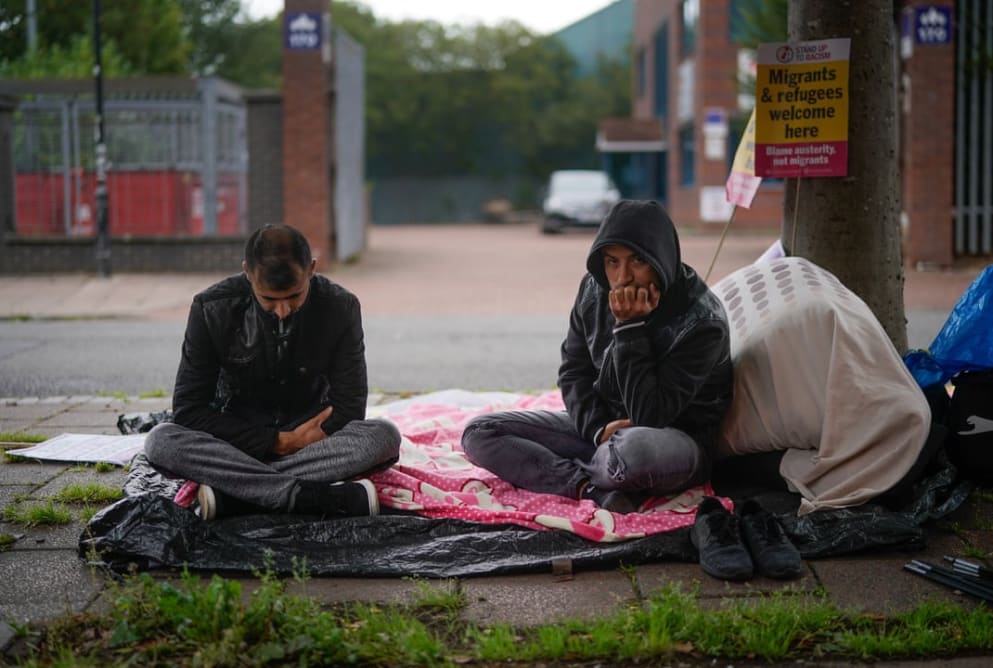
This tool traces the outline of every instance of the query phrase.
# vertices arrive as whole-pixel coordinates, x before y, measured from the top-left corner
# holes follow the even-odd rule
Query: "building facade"
[[[736,41],[740,13],[739,0],[635,0],[632,53],[632,119],[604,119],[597,142],[608,170],[629,196],[654,197],[665,204],[679,224],[704,229],[727,220],[731,210],[722,200],[733,155],[754,103],[753,95],[743,94],[740,82],[754,72],[754,57]],[[894,66],[900,74],[900,155],[895,157],[901,174],[905,261],[911,266],[947,266],[961,256],[989,256],[993,251],[993,49],[993,6],[988,0],[960,0],[943,4],[907,0],[894,7],[894,31],[899,47]],[[782,222],[783,182],[765,179],[749,209],[738,209],[734,221],[735,229],[778,228]]]

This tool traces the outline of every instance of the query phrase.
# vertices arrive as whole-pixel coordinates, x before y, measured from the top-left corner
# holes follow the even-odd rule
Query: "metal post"
[[[36,4],[35,0],[27,0],[26,5],[26,26],[28,53],[33,54],[37,47],[37,21]]]
[[[111,273],[111,251],[108,215],[108,197],[106,173],[106,151],[104,131],[103,102],[103,83],[101,57],[101,30],[100,26],[101,12],[100,0],[93,0],[94,40],[94,50],[95,60],[94,71],[96,91],[96,145],[95,149],[96,165],[96,190],[95,194],[97,226],[96,251],[97,273],[102,277],[109,277]]]

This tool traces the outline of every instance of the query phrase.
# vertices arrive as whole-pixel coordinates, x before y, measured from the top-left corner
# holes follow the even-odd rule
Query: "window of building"
[[[684,186],[692,186],[695,182],[695,146],[694,125],[691,123],[682,127],[679,131],[679,141],[680,183]]]
[[[696,43],[698,26],[699,12],[699,0],[682,0],[681,5],[681,18],[682,22],[681,39],[681,54],[684,58],[689,55],[694,51]]]
[[[636,96],[640,98],[644,96],[646,87],[646,57],[644,48],[639,48],[636,54],[635,61],[636,91]]]
[[[655,116],[664,119],[668,117],[669,55],[668,24],[664,23],[656,33],[653,40],[654,58],[654,108]]]

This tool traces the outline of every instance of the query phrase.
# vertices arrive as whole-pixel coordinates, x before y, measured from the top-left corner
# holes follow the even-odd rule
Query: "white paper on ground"
[[[32,447],[9,451],[9,454],[43,460],[74,462],[105,462],[123,466],[129,464],[134,455],[142,451],[146,434],[118,435],[84,434],[63,433]]]

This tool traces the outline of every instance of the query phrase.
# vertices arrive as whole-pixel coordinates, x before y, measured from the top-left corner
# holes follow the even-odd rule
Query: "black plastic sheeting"
[[[179,507],[170,500],[179,482],[161,478],[139,454],[133,465],[126,488],[129,496],[95,514],[79,539],[79,556],[118,571],[166,567],[251,573],[267,569],[279,574],[290,574],[303,569],[316,576],[447,578],[531,572],[551,572],[558,569],[583,570],[666,561],[696,562],[697,554],[685,529],[618,543],[595,543],[563,531],[538,531],[510,525],[492,525],[403,514],[329,520],[290,515],[256,515],[203,522],[192,510]],[[914,485],[912,501],[898,512],[874,503],[851,509],[818,512],[797,518],[798,496],[782,490],[748,493],[776,515],[805,559],[887,549],[921,549],[926,541],[925,523],[954,511],[967,497],[972,485],[958,482],[955,469],[946,463]],[[718,490],[735,498],[731,490]]]
[[[278,574],[292,574],[305,564],[307,573],[317,576],[421,577],[438,578],[549,571],[566,559],[575,570],[670,560],[693,561],[696,556],[685,530],[621,543],[593,543],[568,532],[538,531],[505,525],[492,525],[400,515],[328,520],[285,515],[260,515],[203,522],[193,513],[153,493],[121,500],[93,517],[80,541],[80,555],[86,557],[94,549],[105,565],[122,572],[133,563],[140,569],[168,566],[217,571],[272,571]]]

